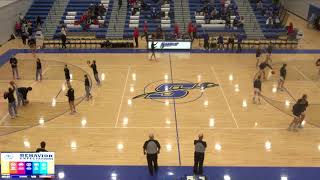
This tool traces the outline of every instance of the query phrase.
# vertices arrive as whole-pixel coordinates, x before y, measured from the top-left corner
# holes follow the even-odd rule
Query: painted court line
[[[311,81],[312,84],[318,88],[320,88],[315,82],[314,84],[314,81],[308,77],[306,76],[308,75],[306,75],[302,72],[295,66],[294,69],[301,75],[306,79],[310,81]]]
[[[131,66],[128,67],[127,75],[124,88],[123,91],[121,99],[120,104],[118,111],[117,119],[115,124],[115,128],[117,127],[119,119],[122,106],[123,102],[123,100],[127,86],[127,82],[128,82],[129,75],[131,68]]]
[[[216,79],[218,84],[219,84],[219,88],[221,91],[227,105],[233,119],[235,123],[237,128],[239,128],[237,121],[234,114],[228,101],[222,87],[222,84],[221,84],[219,79],[214,68],[211,66],[211,70],[213,73]]]

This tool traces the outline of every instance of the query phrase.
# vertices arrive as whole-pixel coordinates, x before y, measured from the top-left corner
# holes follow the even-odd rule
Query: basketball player
[[[17,115],[16,99],[15,99],[14,95],[15,89],[16,91],[15,84],[12,80],[10,83],[10,84],[12,87],[13,88],[9,87],[7,92],[4,93],[4,99],[8,99],[8,111],[12,119],[14,119]]]
[[[70,72],[68,68],[67,64],[65,64],[64,71],[65,75],[66,83],[68,86],[72,86],[70,84]]]
[[[292,131],[297,131],[297,128],[302,128],[302,123],[305,117],[305,111],[308,105],[307,96],[305,93],[296,103],[293,107],[292,110],[294,117],[293,121],[291,123],[288,128],[289,131],[294,130]]]
[[[254,90],[253,103],[256,104],[261,104],[261,99],[260,101],[262,86],[261,77],[262,76],[257,74],[257,77],[254,78],[253,84]]]
[[[97,69],[96,62],[94,59],[91,64],[89,63],[89,66],[92,68],[95,80],[96,80],[98,87],[101,83],[100,82],[99,75]],[[87,61],[89,62],[91,61]]]
[[[90,83],[90,81],[87,74],[84,75],[85,81],[85,86],[86,96],[86,100],[88,100],[92,98],[92,96],[90,92],[91,88]]]
[[[36,81],[38,81],[39,76],[40,78],[40,82],[42,79],[42,66],[41,62],[39,58],[37,58],[36,65]]]
[[[74,90],[71,86],[70,84],[68,87],[69,88],[66,95],[68,98],[68,100],[70,108],[71,114],[77,113],[76,112],[74,101],[75,99],[74,93]]]
[[[13,79],[20,79],[18,71],[18,65],[17,65],[18,63],[17,58],[14,56],[13,55],[10,59],[10,62],[12,70],[13,75]]]
[[[272,44],[270,43],[267,48],[266,50],[267,52],[267,56],[271,58],[271,56],[273,49]]]
[[[151,61],[153,56],[156,61],[155,51],[155,47],[157,43],[154,43],[153,39],[151,42],[151,50],[152,54],[150,58]]]
[[[27,98],[28,92],[31,91],[32,91],[32,87],[21,87],[17,88],[17,90],[18,106],[25,105],[29,103],[28,99]]]
[[[320,76],[320,57],[316,62],[316,66],[317,66],[319,70],[318,73]]]
[[[286,77],[287,72],[286,68],[287,64],[283,64],[283,65],[280,70],[280,77],[278,83],[278,90],[283,91],[283,87]]]
[[[267,58],[266,60],[259,65],[259,70],[260,68],[259,74],[262,75],[263,79],[266,80],[266,75],[265,70],[268,66],[271,70],[273,69],[268,62]]]
[[[260,62],[260,60],[262,53],[260,46],[259,46],[257,50],[256,51],[256,65],[257,69]]]

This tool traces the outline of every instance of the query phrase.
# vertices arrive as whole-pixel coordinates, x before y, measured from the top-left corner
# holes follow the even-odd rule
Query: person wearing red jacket
[[[148,30],[147,21],[144,21],[143,32],[144,30],[144,34],[145,35],[141,36],[141,40],[143,36],[146,38],[146,42],[148,42]]]
[[[293,25],[293,24],[291,21],[290,23],[287,30],[287,34],[290,35],[294,32]]]
[[[174,30],[174,34],[176,38],[178,38],[180,33],[179,30],[179,28],[178,24],[175,24]]]
[[[192,22],[189,22],[188,26],[188,30],[189,38],[192,39],[193,39],[192,34],[193,36],[193,26]]]
[[[136,49],[138,47],[138,43],[139,31],[137,27],[136,28],[135,26],[133,36],[134,36],[136,47],[135,45]]]
[[[195,25],[197,24],[193,25],[193,30],[192,28],[193,32],[192,41],[196,38],[197,38],[197,25]]]

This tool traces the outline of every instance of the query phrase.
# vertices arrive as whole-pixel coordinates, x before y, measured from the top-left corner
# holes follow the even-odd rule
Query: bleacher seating
[[[203,8],[205,4],[204,1],[196,0],[189,0],[190,11],[191,19],[193,23],[196,23],[198,36],[202,36],[204,31],[208,33],[231,32],[229,33],[244,33],[243,29],[233,27],[232,24],[237,14],[235,10],[234,9],[231,13],[231,28],[226,28],[225,23],[226,25],[225,20],[218,19],[212,20],[210,20],[206,25],[205,18],[205,17],[203,13],[199,13],[202,8]],[[214,4],[210,3],[211,7],[215,7],[218,12],[221,10],[221,1],[219,0],[214,0]],[[233,0],[229,1],[225,1],[225,7],[232,5],[234,7],[236,7],[236,2]]]
[[[258,22],[259,22],[261,30],[263,31],[265,37],[268,38],[273,38],[273,39],[277,38],[282,35],[285,35],[286,33],[286,32],[285,28],[281,25],[278,27],[268,27],[268,25],[266,23],[268,17],[263,15],[260,9],[257,8],[257,5],[254,1],[253,3],[252,1],[251,6],[254,11]],[[277,9],[278,13],[280,9],[280,6],[278,5],[274,5],[272,4],[272,0],[261,0],[264,8],[270,8]],[[278,18],[282,19],[280,17]],[[278,15],[280,16],[280,14]]]
[[[42,22],[45,22],[46,19],[54,2],[54,0],[34,0],[31,6],[25,16],[26,19],[32,22],[33,26],[34,27],[35,27],[35,23],[36,19],[38,16],[40,17]]]
[[[133,15],[132,13],[134,8],[130,7],[128,8],[128,12],[125,27],[124,33],[124,37],[132,37],[133,35],[133,31],[135,27],[138,27],[140,32],[143,32],[144,24],[146,20],[148,25],[148,32],[154,32],[160,27],[162,28],[163,32],[168,33],[172,33],[173,31],[173,27],[174,21],[173,19],[169,17],[169,11],[173,11],[174,10],[173,3],[167,4],[162,5],[161,7],[152,0],[145,0],[144,2],[150,6],[150,9],[146,10],[140,8],[140,11]],[[156,12],[160,12],[164,13],[164,17],[158,18],[153,19],[151,16],[151,12],[154,7],[158,11]]]
[[[99,25],[97,24],[92,24],[87,28],[89,29],[85,29],[85,32],[91,32],[96,33],[97,38],[98,37],[104,37],[108,27],[108,20],[110,19],[112,8],[112,3],[110,3],[114,0],[70,0],[65,11],[64,15],[61,19],[61,23],[67,24],[66,25],[69,33],[72,34],[76,34],[76,35],[84,31],[80,24],[75,22],[78,22],[83,14],[86,12],[91,4],[98,4],[102,3],[106,9],[106,12],[104,16],[102,16],[102,19],[98,18]],[[58,27],[56,33],[58,35],[61,31],[61,27]]]

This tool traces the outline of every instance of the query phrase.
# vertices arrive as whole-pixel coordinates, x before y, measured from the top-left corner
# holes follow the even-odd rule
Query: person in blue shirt
[[[238,44],[237,51],[239,53],[241,53],[242,49],[241,45],[243,40],[243,36],[240,34],[238,34],[237,39],[237,46]]]

